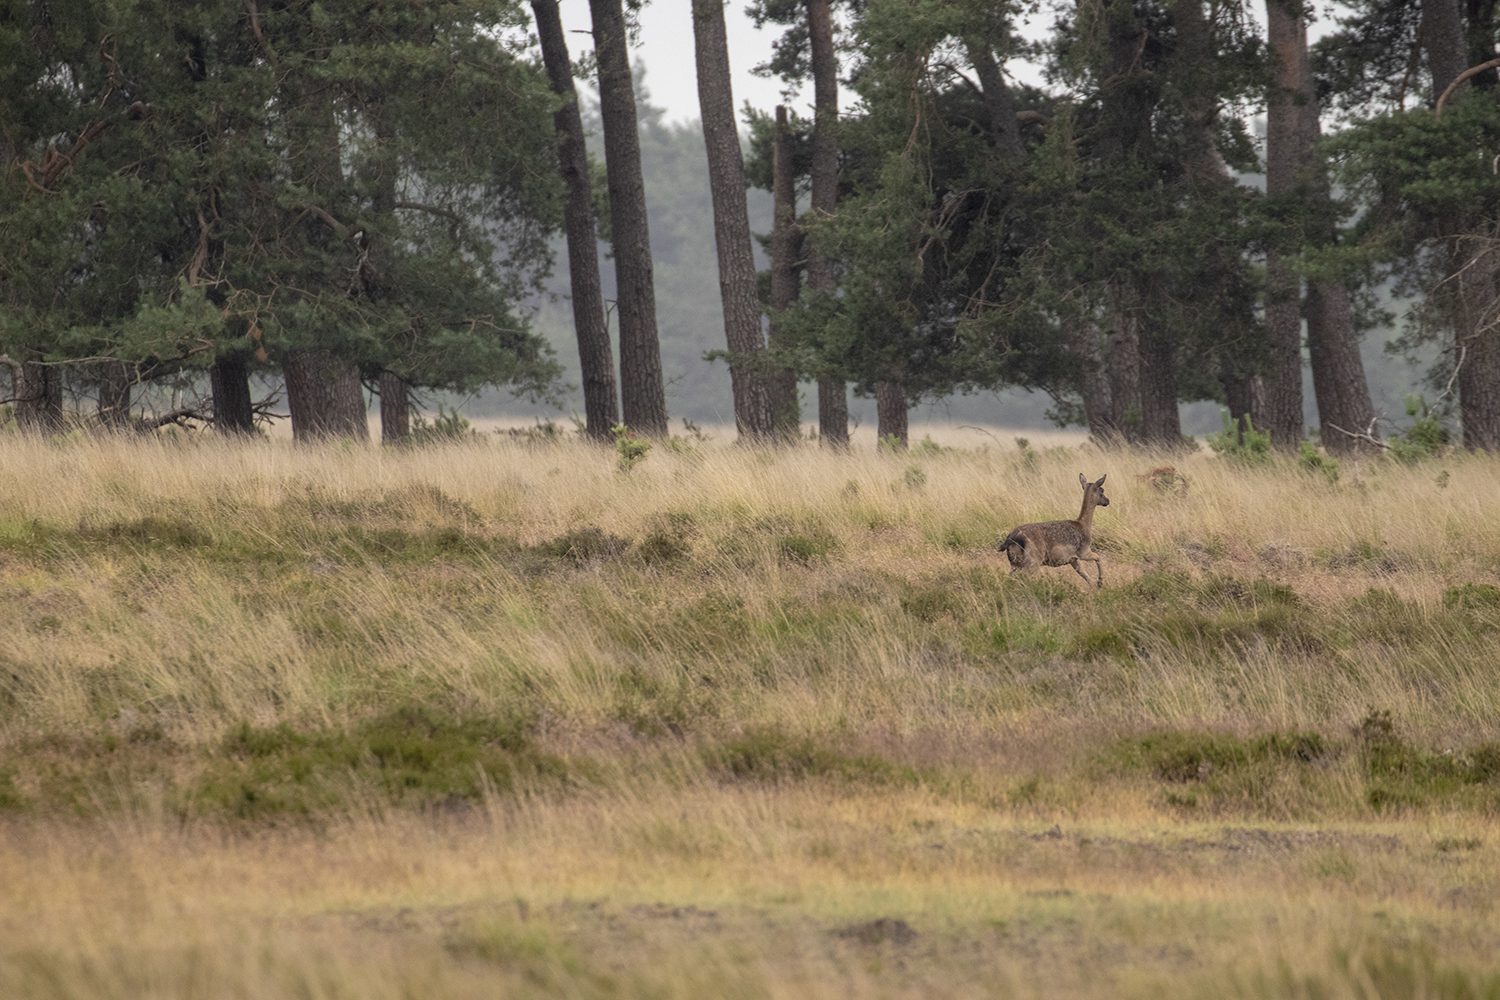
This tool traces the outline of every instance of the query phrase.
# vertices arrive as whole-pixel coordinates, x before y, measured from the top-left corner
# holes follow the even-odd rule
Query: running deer
[[[1014,572],[1039,566],[1055,567],[1069,565],[1088,583],[1088,578],[1078,564],[1082,561],[1092,561],[1096,568],[1096,589],[1102,587],[1102,562],[1091,551],[1093,517],[1096,506],[1109,506],[1109,501],[1104,492],[1105,475],[1091,483],[1080,473],[1079,480],[1084,492],[1081,512],[1076,520],[1062,520],[1024,524],[1012,530],[999,545],[999,549],[1006,554]]]

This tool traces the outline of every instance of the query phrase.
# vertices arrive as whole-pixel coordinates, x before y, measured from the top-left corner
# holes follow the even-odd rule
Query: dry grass
[[[997,995],[1493,996],[1494,815],[1500,804],[1500,681],[1492,670],[1500,624],[1500,462],[1464,455],[1418,465],[1346,465],[1337,484],[1294,468],[1079,448],[758,453],[710,444],[659,445],[629,473],[606,450],[492,438],[413,452],[261,443],[0,441],[0,967],[0,996]],[[1078,472],[1111,477],[1095,530],[1105,554],[1106,590],[1087,592],[1067,569],[1011,580],[992,543],[1014,523],[1075,513]],[[1143,476],[1159,464],[1177,465],[1188,489],[1160,491]]]

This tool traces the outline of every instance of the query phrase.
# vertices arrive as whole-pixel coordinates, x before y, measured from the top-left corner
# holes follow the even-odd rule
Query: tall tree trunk
[[[1161,277],[1137,263],[1124,266],[1122,274],[1112,281],[1111,298],[1115,308],[1123,313],[1111,346],[1110,367],[1117,369],[1111,404],[1123,417],[1120,423],[1130,441],[1175,447],[1181,444],[1176,395],[1176,352],[1168,334],[1159,326],[1165,298]],[[1107,34],[1107,78],[1102,109],[1101,150],[1114,166],[1132,170],[1139,179],[1155,174],[1151,123],[1160,100],[1154,75],[1141,67],[1141,47],[1152,29],[1129,0],[1106,0],[1103,12]],[[1171,195],[1154,187],[1138,193],[1140,197],[1164,199]],[[1132,343],[1135,348],[1134,359],[1121,356]],[[1127,208],[1121,222],[1132,222]]]
[[[815,108],[811,171],[811,211],[815,217],[825,218],[833,214],[837,207],[838,161],[837,135],[838,99],[837,65],[833,42],[830,0],[806,0],[807,6]],[[849,442],[847,392],[841,377],[831,373],[820,373],[818,378],[820,438],[825,445],[844,449]],[[808,251],[807,280],[809,289],[833,294],[836,284],[833,263],[815,241]]]
[[[385,445],[401,445],[409,442],[411,435],[411,409],[408,388],[404,380],[394,373],[384,370],[379,376],[381,431],[381,442]]]
[[[248,363],[242,355],[222,355],[210,367],[210,382],[214,415],[213,422],[219,432],[228,435],[247,435],[254,431],[254,417],[249,382]]]
[[[1432,95],[1434,102],[1450,83],[1468,67],[1464,22],[1459,0],[1421,0],[1420,38],[1426,54],[1433,87]]]
[[[369,437],[367,416],[361,380],[356,366],[326,350],[301,348],[288,351],[283,363],[294,441],[309,442],[335,437],[347,437],[367,442]]]
[[[978,78],[990,128],[990,143],[1003,162],[1013,163],[1024,157],[1024,150],[1013,96],[1005,82],[1000,66],[987,39],[970,39],[965,41],[966,50]]]
[[[760,363],[764,344],[745,189],[744,168],[734,110],[722,0],[693,0],[692,7],[700,113],[707,156],[726,340],[730,354],[730,367],[736,423],[740,436],[759,442],[771,436],[771,406]]]
[[[1497,256],[1486,250],[1488,243],[1479,214],[1471,210],[1460,212],[1440,221],[1441,233],[1447,240],[1449,271],[1454,287],[1447,293],[1454,329],[1454,347],[1460,415],[1465,448],[1500,451],[1500,326],[1494,313],[1497,284]],[[1467,68],[1467,47],[1458,0],[1422,0],[1421,34],[1431,74],[1434,100]],[[1469,80],[1460,85],[1452,100],[1471,87]]]
[[[1236,200],[1235,185],[1227,163],[1217,147],[1221,114],[1221,78],[1216,57],[1216,42],[1202,0],[1175,0],[1170,13],[1178,38],[1171,71],[1181,95],[1186,144],[1184,181],[1191,196],[1203,204],[1216,207]],[[1251,413],[1258,407],[1255,377],[1245,367],[1235,346],[1250,340],[1256,326],[1251,303],[1240,291],[1249,286],[1245,262],[1237,250],[1215,241],[1205,248],[1214,282],[1209,291],[1210,306],[1205,314],[1220,328],[1219,375],[1232,421],[1240,440],[1252,422]]]
[[[1091,438],[1096,444],[1105,445],[1118,443],[1122,435],[1114,422],[1111,407],[1111,389],[1109,377],[1104,364],[1101,331],[1095,323],[1084,319],[1071,319],[1066,322],[1064,333],[1069,351],[1077,359],[1080,369],[1079,384],[1086,424]]]
[[[21,362],[15,381],[15,416],[19,427],[25,431],[48,435],[59,433],[64,427],[62,404],[62,370],[60,365],[31,361]]]
[[[638,126],[621,0],[590,0],[598,74],[617,285],[621,364],[621,397],[624,422],[633,432],[662,438],[669,430],[663,381],[657,324],[652,261],[639,146]]]
[[[1174,338],[1157,323],[1148,318],[1139,324],[1140,336],[1140,393],[1143,443],[1173,449],[1181,448],[1183,441],[1181,429],[1176,376],[1177,359]],[[1162,296],[1154,294],[1147,301],[1159,302]],[[1159,310],[1153,309],[1150,313],[1159,314]]]
[[[1490,451],[1500,450],[1500,317],[1497,313],[1497,261],[1492,238],[1470,232],[1451,238],[1450,268],[1458,275],[1455,316],[1456,341],[1455,362],[1459,365],[1457,381],[1463,442],[1466,448]],[[1468,228],[1478,227],[1478,220],[1472,217],[1465,222]]]
[[[1350,434],[1373,434],[1375,419],[1356,336],[1353,312],[1347,288],[1338,281],[1311,281],[1305,305],[1308,328],[1309,355],[1320,422],[1322,442],[1331,453],[1349,454],[1371,451],[1378,447]]]
[[[818,380],[819,429],[820,440],[824,445],[839,449],[847,448],[849,443],[847,387],[841,378],[821,376]]]
[[[1129,292],[1122,287],[1116,287],[1110,312],[1111,326],[1108,342],[1107,370],[1109,381],[1110,420],[1118,436],[1126,443],[1137,444],[1144,441],[1144,426],[1142,401],[1141,340],[1137,315]]]
[[[283,352],[282,363],[295,442],[302,442],[344,435],[365,442],[369,435],[358,361],[318,345],[293,347]],[[328,90],[308,77],[286,79],[283,98],[289,102],[288,116],[297,136],[288,153],[296,182],[311,192],[325,210],[339,211],[346,194],[336,110]],[[310,249],[328,252],[337,238],[321,218],[309,213],[304,234]],[[313,290],[313,296],[348,294],[340,287],[345,279],[340,274],[336,280],[331,272],[321,275],[321,286]]]
[[[563,101],[552,117],[557,137],[559,165],[567,192],[564,210],[572,309],[579,351],[585,408],[586,436],[596,441],[609,442],[612,427],[620,421],[613,355],[607,326],[600,277],[589,168],[583,130],[567,47],[556,0],[531,0],[546,68],[552,88]]]
[[[1270,433],[1273,445],[1284,450],[1296,450],[1303,436],[1301,280],[1288,261],[1294,250],[1290,236],[1280,240],[1268,251],[1264,309],[1268,340],[1268,362],[1264,375],[1264,394],[1261,429]],[[1303,94],[1300,70],[1306,59],[1306,26],[1292,0],[1266,0],[1269,45],[1276,64],[1276,77],[1268,90],[1267,145],[1267,196],[1289,203],[1297,193],[1302,155],[1299,147],[1302,130],[1298,102]]]
[[[795,178],[786,108],[780,104],[776,107],[773,143],[773,205],[774,217],[771,242],[770,304],[772,317],[769,334],[772,354],[788,350],[788,345],[781,315],[798,297],[797,243],[795,197]],[[768,380],[773,429],[776,436],[783,441],[796,441],[800,435],[800,411],[795,370],[783,364],[773,369]]]
[[[131,379],[129,367],[122,361],[112,360],[99,363],[98,371],[98,391],[97,412],[100,424],[106,430],[119,431],[129,428],[131,401]]]
[[[908,421],[908,404],[903,384],[899,381],[880,381],[875,384],[875,394],[877,406],[877,436],[881,445],[893,444],[900,449],[905,449],[909,446]]]
[[[393,241],[398,231],[395,216],[400,166],[396,143],[397,137],[386,110],[384,94],[368,99],[366,112],[372,123],[376,141],[373,162],[376,172],[373,182],[372,208],[378,235],[370,240],[364,272],[364,291],[369,300],[396,305],[400,294],[391,274],[394,263]],[[381,444],[393,446],[408,443],[410,438],[410,402],[407,382],[395,371],[382,367],[377,379],[380,404]],[[399,364],[398,359],[389,359],[389,363]]]
[[[1376,450],[1376,445],[1336,429],[1373,436],[1375,416],[1362,361],[1348,287],[1341,281],[1318,277],[1309,281],[1303,311],[1307,324],[1307,342],[1323,444],[1333,453],[1349,454]],[[1297,114],[1296,156],[1300,188],[1304,193],[1308,238],[1317,246],[1332,246],[1338,238],[1327,168],[1321,149],[1320,111],[1310,63],[1305,14],[1299,9],[1293,13],[1295,38],[1277,56],[1294,60],[1293,68],[1279,67],[1279,74]]]

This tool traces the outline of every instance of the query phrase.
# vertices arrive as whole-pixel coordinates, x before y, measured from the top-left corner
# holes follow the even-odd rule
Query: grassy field
[[[1456,455],[1417,464],[1345,463],[1337,480],[1287,461],[1263,466],[1082,447],[755,452],[704,442],[658,445],[628,471],[608,449],[495,437],[410,452],[193,441],[48,443],[0,438],[0,997],[855,996],[1500,997],[1500,460]],[[1013,579],[993,543],[1017,522],[1076,514],[1079,472],[1110,477],[1095,528],[1107,586],[1095,593],[1065,567]]]

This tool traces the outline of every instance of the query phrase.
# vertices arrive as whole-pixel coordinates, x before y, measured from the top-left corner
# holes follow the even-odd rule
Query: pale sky
[[[690,0],[650,0],[640,15],[640,44],[631,51],[632,66],[643,63],[646,69],[645,79],[651,103],[664,108],[669,122],[699,119]],[[744,12],[746,0],[727,0],[725,12],[736,114],[747,100],[758,108],[768,110],[781,101],[782,83],[779,79],[756,77],[750,69],[770,58],[772,42],[781,29],[770,26],[759,32]],[[561,0],[560,7],[571,53],[575,59],[592,49],[588,0]],[[810,88],[804,101],[795,98],[789,106],[810,116],[811,98]]]
[[[640,42],[631,51],[632,66],[644,64],[649,95],[652,104],[665,109],[667,121],[680,122],[699,118],[691,16],[691,0],[649,0],[640,16]],[[747,0],[727,0],[725,10],[736,113],[747,100],[759,109],[768,110],[783,101],[781,80],[752,75],[752,68],[770,58],[772,40],[782,30],[776,25],[758,31],[744,12]],[[592,49],[588,0],[559,0],[571,55],[575,58]],[[1051,3],[1046,3],[1023,20],[1022,34],[1037,38],[1049,30],[1055,14]],[[1310,26],[1310,39],[1315,40],[1332,28],[1331,16],[1342,11],[1342,4],[1325,0],[1315,4],[1318,13]],[[1012,62],[1005,69],[1028,83],[1041,84],[1038,68]],[[810,118],[812,97],[810,86],[790,100],[790,107]],[[1259,4],[1249,4],[1249,14],[1262,32],[1264,14]]]

